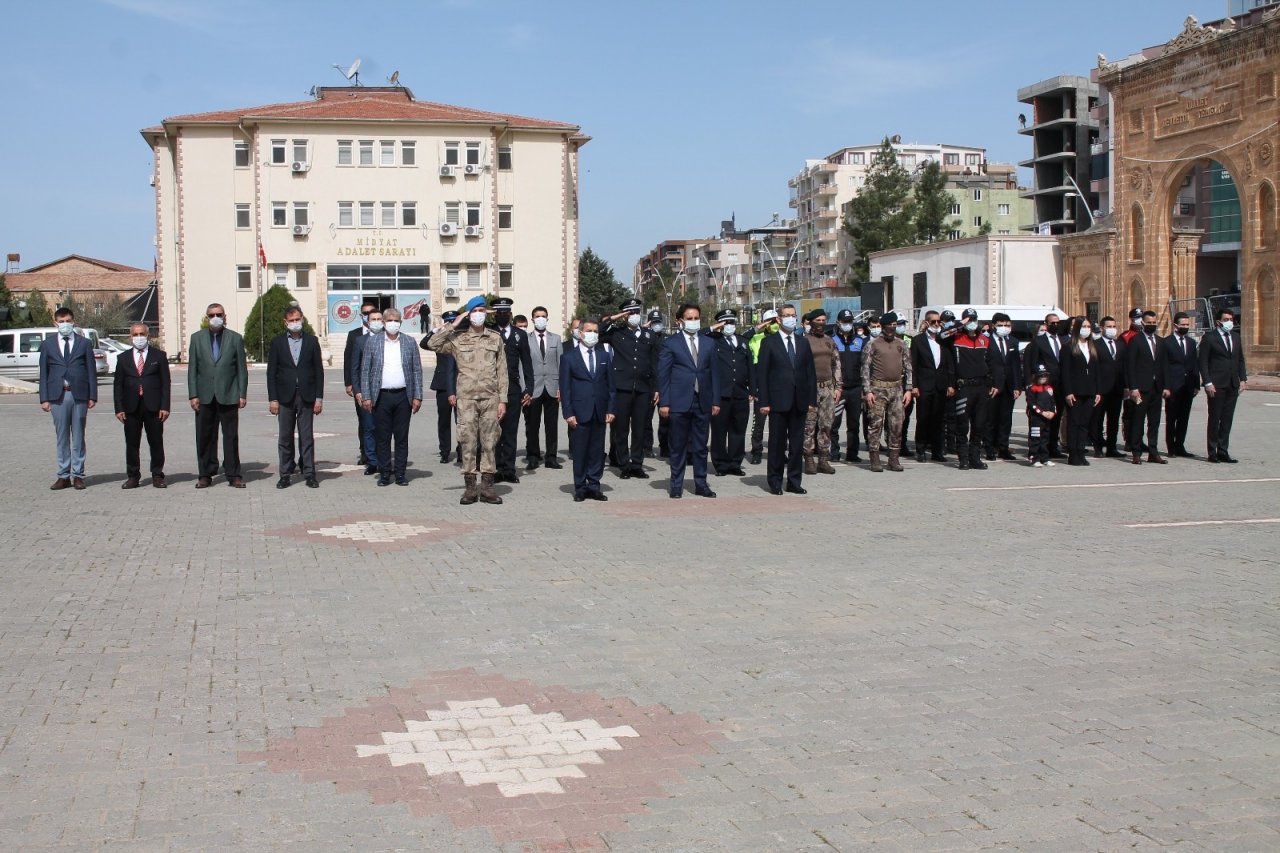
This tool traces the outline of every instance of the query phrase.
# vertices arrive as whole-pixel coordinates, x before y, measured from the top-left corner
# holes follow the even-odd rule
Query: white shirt
[[[1088,364],[1090,360],[1090,353],[1087,342],[1080,344],[1080,353],[1081,357],[1086,364]]]
[[[401,338],[397,337],[395,341],[384,337],[383,364],[381,389],[402,389],[406,387],[407,382],[405,377],[401,355]]]
[[[940,346],[936,340],[936,336],[927,336],[928,338],[927,342],[929,346],[935,364],[935,368],[940,368],[941,364],[941,353]]]
[[[598,347],[590,347],[579,341],[574,342],[581,355],[584,365],[591,369],[590,353]],[[598,370],[600,358],[599,357],[595,357],[595,365]]]

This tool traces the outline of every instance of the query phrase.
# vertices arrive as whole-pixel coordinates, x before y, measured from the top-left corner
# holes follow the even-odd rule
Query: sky
[[[150,150],[137,132],[171,115],[306,99],[312,84],[345,85],[333,66],[361,58],[363,83],[381,85],[394,70],[419,99],[572,122],[593,138],[581,156],[581,243],[604,257],[627,285],[636,260],[664,239],[701,239],[717,234],[722,218],[750,228],[789,215],[787,182],[808,160],[899,133],[905,141],[984,146],[992,163],[1029,159],[1031,139],[1017,134],[1017,88],[1060,74],[1087,75],[1101,52],[1113,60],[1176,36],[1189,13],[1206,22],[1225,15],[1226,0],[1074,0],[1070,2],[826,2],[547,0],[426,0],[374,3],[278,0],[52,0],[5,4],[4,122],[0,140],[5,204],[0,205],[0,252],[21,252],[23,269],[73,253],[151,268],[155,222]]]

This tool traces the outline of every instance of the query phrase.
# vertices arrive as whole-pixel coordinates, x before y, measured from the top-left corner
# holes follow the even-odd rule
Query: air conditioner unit
[[[156,179],[154,174],[149,176],[148,181],[149,185],[154,187],[156,183]]]
[[[441,236],[456,236],[458,227],[455,223],[449,222],[442,222],[439,227],[439,232]]]
[[[304,236],[309,234],[312,226],[309,224],[297,224],[292,227],[292,232],[294,236]]]
[[[448,299],[455,299],[459,298],[460,292],[458,287],[454,286],[446,286],[444,290],[444,296]]]
[[[291,171],[295,173],[301,173],[309,171],[310,166],[309,162],[303,161],[294,161],[291,166]]]
[[[477,225],[467,225],[464,230],[464,235],[468,237],[479,237],[482,232],[482,227]]]
[[[456,173],[457,167],[453,165],[444,165],[440,167],[439,173],[441,177],[455,177]]]
[[[483,170],[483,166],[479,164],[467,164],[464,168],[465,175],[479,175]]]

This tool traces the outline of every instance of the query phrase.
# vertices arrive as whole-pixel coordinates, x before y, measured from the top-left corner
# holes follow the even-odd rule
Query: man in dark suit
[[[732,310],[725,310],[716,315],[717,322],[709,333],[715,348],[717,378],[720,391],[719,413],[711,417],[711,444],[709,452],[712,470],[718,475],[746,476],[742,467],[746,452],[746,437],[750,416],[750,393],[751,352],[747,340],[738,333],[737,316]]]
[[[1149,450],[1148,462],[1166,464],[1166,460],[1158,454],[1157,445],[1161,415],[1161,403],[1165,373],[1165,350],[1157,333],[1157,314],[1149,310],[1143,312],[1141,331],[1132,338],[1126,350],[1125,387],[1129,389],[1131,404],[1130,433],[1128,437],[1133,464],[1142,464],[1141,448],[1144,444],[1144,426],[1145,430],[1145,445]]]
[[[188,390],[190,404],[196,416],[197,453],[199,470],[196,489],[208,488],[218,471],[218,435],[221,430],[223,445],[223,470],[231,487],[244,488],[238,448],[238,411],[247,404],[247,359],[242,335],[225,328],[226,312],[222,305],[213,302],[206,309],[207,327],[192,334],[189,344]]]
[[[1069,343],[1060,327],[1060,317],[1055,313],[1048,313],[1044,319],[1045,332],[1033,339],[1024,352],[1022,376],[1027,379],[1031,377],[1038,366],[1042,365],[1049,371],[1050,383],[1054,390],[1054,398],[1056,409],[1059,413],[1066,411],[1067,407],[1064,394],[1061,390],[1061,352]],[[1066,458],[1060,451],[1060,424],[1055,421],[1048,430],[1048,446],[1050,459]]]
[[[682,305],[677,313],[681,331],[664,339],[658,362],[659,415],[670,420],[669,458],[670,472],[669,497],[682,498],[687,461],[691,452],[696,495],[712,498],[717,496],[707,483],[707,438],[711,418],[719,414],[721,393],[716,365],[715,341],[701,334],[700,309],[695,305]]]
[[[1010,448],[1010,440],[1015,405],[1026,385],[1022,373],[1022,362],[1017,341],[1012,336],[1012,322],[1010,316],[1002,312],[997,312],[992,316],[993,334],[991,341],[992,356],[1003,364],[1003,379],[996,396],[991,402],[991,415],[984,440],[987,459],[1015,460]],[[919,374],[915,373],[915,381],[919,383]]]
[[[612,354],[599,343],[599,324],[593,320],[583,320],[579,326],[581,342],[564,353],[559,366],[560,401],[563,416],[568,427],[573,467],[575,503],[589,499],[603,501],[608,500],[599,487],[604,465],[605,426],[614,422],[616,399]]]
[[[456,359],[451,353],[437,352],[435,366],[429,388],[436,392],[437,416],[437,426],[440,463],[449,463],[454,444],[452,437],[452,427],[455,416],[457,397]],[[451,325],[457,320],[458,311],[444,311],[441,317],[443,324],[440,328],[428,332],[420,342],[420,349],[430,349],[428,342],[432,335],[446,333]]]
[[[548,330],[549,314],[545,306],[536,306],[532,312],[533,333],[529,333],[529,346],[532,363],[532,397],[526,413],[526,471],[534,471],[541,463],[550,469],[560,469],[561,465],[557,457],[558,445],[558,427],[557,416],[559,389],[560,336]],[[542,451],[545,433],[545,456]]]
[[[114,380],[114,407],[117,420],[124,424],[127,480],[121,485],[123,489],[139,488],[141,479],[140,454],[141,437],[145,430],[149,449],[152,487],[165,489],[163,426],[171,411],[171,375],[166,353],[149,345],[149,331],[146,323],[132,323],[130,329],[132,352],[118,356]]]
[[[1208,399],[1207,450],[1210,462],[1236,463],[1236,459],[1229,455],[1230,435],[1235,408],[1240,393],[1247,389],[1247,375],[1240,335],[1234,328],[1234,311],[1222,308],[1218,314],[1216,328],[1201,338],[1199,349],[1199,374]]]
[[[1177,312],[1173,319],[1174,334],[1161,340],[1165,353],[1163,392],[1165,411],[1165,431],[1167,455],[1173,457],[1194,458],[1194,454],[1186,450],[1185,441],[1193,401],[1200,388],[1199,364],[1196,341],[1190,337],[1191,319],[1186,312]]]
[[[784,467],[786,472],[786,491],[800,495],[808,492],[802,486],[803,431],[807,412],[817,409],[817,388],[812,354],[806,340],[796,333],[797,318],[794,306],[784,304],[779,311],[781,331],[764,338],[760,346],[756,374],[756,381],[761,414],[767,417],[769,434],[767,474],[769,489],[773,495],[783,494]]]
[[[910,345],[913,387],[911,392],[916,401],[916,426],[915,439],[916,461],[924,463],[931,453],[933,461],[944,461],[943,429],[947,387],[944,364],[947,352],[938,340],[941,325],[939,312],[927,310],[922,321],[922,332],[913,338]],[[860,404],[860,400],[846,400],[846,407]]]
[[[506,408],[501,421],[501,432],[496,451],[496,482],[519,483],[516,467],[516,451],[519,423],[522,410],[532,401],[533,369],[530,346],[527,333],[511,323],[513,300],[499,297],[492,302],[495,325],[503,340],[507,359],[509,389],[506,402]]]
[[[411,416],[419,412],[423,394],[423,377],[420,351],[412,339],[401,334],[401,313],[396,309],[388,308],[383,311],[384,333],[370,338],[365,344],[360,373],[356,379],[355,396],[366,410],[374,413],[379,471],[378,487],[390,486],[393,475],[398,486],[407,486],[408,439]]]
[[[1119,332],[1115,318],[1108,315],[1101,320],[1103,336],[1097,341],[1098,365],[1098,386],[1102,401],[1094,410],[1091,425],[1091,440],[1096,457],[1123,458],[1123,454],[1117,449],[1119,437],[1120,413],[1125,400],[1124,373],[1124,342],[1119,339]]]
[[[295,305],[286,309],[284,316],[285,332],[276,336],[270,343],[267,372],[267,389],[270,413],[278,417],[278,447],[279,469],[278,489],[288,488],[295,465],[295,429],[297,435],[302,474],[308,488],[319,488],[315,465],[313,418],[321,414],[323,406],[323,363],[318,340],[314,334],[304,334],[302,309]]]
[[[86,453],[85,432],[88,410],[96,405],[98,394],[95,356],[90,341],[76,333],[73,313],[69,308],[61,307],[54,314],[57,333],[47,336],[40,346],[39,365],[39,397],[41,410],[52,413],[55,429],[58,472],[50,490],[61,490],[71,486],[76,490],[84,490]]]
[[[378,322],[381,323],[381,314],[373,303],[365,303],[361,308],[361,325],[349,332],[345,345],[343,367],[344,384],[347,395],[354,400],[353,377],[358,375],[362,343],[370,334],[374,334],[369,325],[373,314],[378,313]],[[359,449],[358,464],[367,466],[365,474],[370,474],[376,472],[376,459],[373,455],[374,451],[373,424],[372,415],[364,410],[357,402],[355,406],[358,425],[357,433]]]
[[[644,424],[650,416],[652,402],[656,396],[656,369],[658,342],[651,331],[643,327],[642,305],[639,300],[631,299],[622,303],[620,312],[606,318],[600,338],[612,348],[618,408],[611,432],[611,461],[618,467],[621,478],[649,478],[643,467],[645,443]]]

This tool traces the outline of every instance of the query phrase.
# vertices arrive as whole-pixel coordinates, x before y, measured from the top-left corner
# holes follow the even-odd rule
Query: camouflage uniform
[[[806,457],[814,456],[816,446],[817,455],[824,460],[830,456],[831,440],[831,428],[834,420],[835,390],[842,388],[843,383],[840,359],[832,339],[829,334],[807,336],[813,356],[818,393],[817,411],[808,413],[805,420],[803,452]]]
[[[881,337],[875,339],[864,348],[861,368],[863,393],[872,393],[876,399],[868,408],[867,416],[869,448],[879,449],[881,433],[887,423],[888,431],[887,442],[892,454],[900,451],[904,418],[903,395],[912,388],[911,364],[907,347],[896,337],[892,340]]]
[[[496,472],[495,449],[500,433],[497,405],[507,401],[508,383],[507,361],[502,336],[496,331],[485,326],[479,333],[465,325],[460,328],[441,330],[427,339],[427,348],[435,352],[453,356],[457,364],[456,394],[457,430],[461,453],[460,459],[464,474],[474,474],[478,471],[477,454],[481,456],[482,474],[492,475]]]

